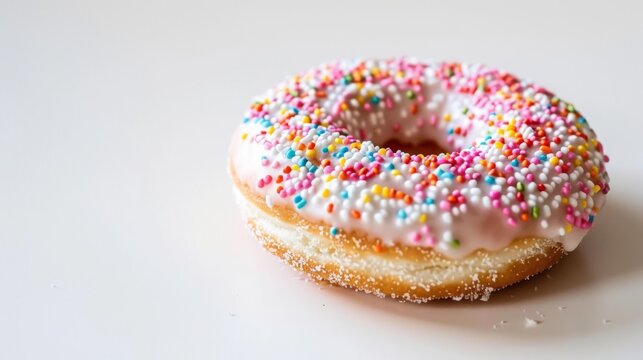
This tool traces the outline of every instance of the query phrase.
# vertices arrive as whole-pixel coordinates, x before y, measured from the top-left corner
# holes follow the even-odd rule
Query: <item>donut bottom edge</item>
[[[313,280],[326,281],[332,284],[402,301],[421,303],[440,299],[467,300],[487,300],[492,292],[529,278],[553,266],[567,253],[559,242],[546,238],[524,238],[514,240],[509,246],[494,252],[479,250],[462,259],[450,259],[431,249],[398,245],[381,248],[375,242],[353,233],[330,236],[328,225],[314,223],[304,219],[291,209],[275,206],[269,207],[258,194],[253,193],[247,185],[240,183],[233,173],[234,192],[244,220],[254,236],[266,250],[280,258],[296,270],[306,273]]]

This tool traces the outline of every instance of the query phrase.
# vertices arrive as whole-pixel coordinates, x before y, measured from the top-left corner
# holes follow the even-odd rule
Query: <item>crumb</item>
[[[534,286],[534,292],[537,292],[538,290],[538,286]]]
[[[604,319],[603,322],[603,324],[608,325],[606,324],[611,324],[612,321],[608,319]]]
[[[537,326],[541,324],[542,322],[542,321],[525,317],[525,327],[532,328]]]
[[[50,286],[50,288],[54,289],[58,288],[58,285],[54,283],[51,283]]]
[[[234,313],[228,312],[228,316],[231,317],[235,317],[239,315],[235,313]]]
[[[552,279],[551,275],[550,274],[546,274],[546,276],[548,279]]]
[[[495,330],[497,329],[497,325],[495,324],[491,327]]]
[[[560,306],[559,305],[558,310],[562,310],[560,311],[567,309],[567,307],[565,306]]]
[[[509,322],[505,320],[501,320],[500,323],[501,324],[503,325],[508,323]]]

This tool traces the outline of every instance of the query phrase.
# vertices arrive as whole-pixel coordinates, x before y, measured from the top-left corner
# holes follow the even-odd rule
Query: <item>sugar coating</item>
[[[401,58],[385,60],[352,60],[325,64],[289,79],[252,102],[240,126],[238,144],[233,146],[233,164],[240,178],[264,196],[269,207],[275,203],[288,204],[305,217],[332,225],[331,235],[357,230],[379,239],[384,245],[397,243],[432,248],[450,257],[462,257],[479,248],[498,250],[520,236],[559,238],[568,250],[572,250],[591,226],[609,190],[609,178],[605,169],[608,159],[587,121],[572,104],[560,99],[540,86],[519,79],[511,74],[481,65],[449,62],[423,62],[412,59]],[[441,154],[412,154],[380,146],[391,139],[412,143],[432,140],[449,151]]]

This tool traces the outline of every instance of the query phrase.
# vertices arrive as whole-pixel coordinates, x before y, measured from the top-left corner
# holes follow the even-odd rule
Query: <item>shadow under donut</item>
[[[643,271],[643,242],[633,237],[643,233],[643,222],[628,199],[611,196],[596,222],[579,247],[551,269],[528,280],[492,294],[490,301],[458,302],[450,300],[435,301],[422,305],[379,299],[371,295],[356,293],[333,287],[331,293],[348,297],[375,309],[421,322],[457,327],[459,331],[482,332],[505,336],[531,338],[557,338],[600,330],[605,325],[590,312],[593,309],[603,309],[607,306],[630,306],[628,322],[643,322],[643,311],[636,309],[636,299],[622,304],[610,304],[596,303],[595,296],[584,296],[590,291],[594,291],[599,287],[609,287],[610,283],[632,277]],[[505,331],[491,332],[493,325],[507,319],[513,324],[505,329],[525,329],[524,323],[526,316],[544,322],[548,321],[541,312],[546,312],[551,316],[564,316],[563,308],[566,304],[590,313],[575,315],[564,321],[574,321],[570,326],[549,326],[546,331]],[[502,325],[495,328],[501,330]]]

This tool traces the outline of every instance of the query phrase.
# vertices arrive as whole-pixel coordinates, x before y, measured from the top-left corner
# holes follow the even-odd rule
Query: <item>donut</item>
[[[399,58],[380,60],[357,59],[327,63],[286,80],[252,102],[233,136],[227,163],[243,218],[256,238],[267,250],[314,279],[402,301],[423,302],[436,299],[487,299],[492,292],[528,278],[548,268],[577,247],[594,222],[610,189],[605,165],[609,160],[589,123],[575,107],[539,85],[484,65]],[[433,144],[434,150],[420,151],[426,143]]]

